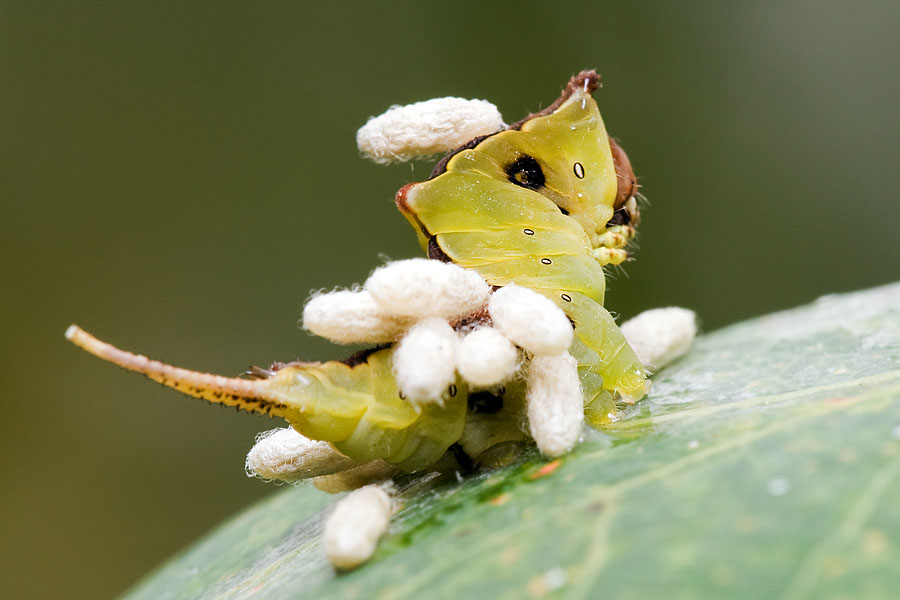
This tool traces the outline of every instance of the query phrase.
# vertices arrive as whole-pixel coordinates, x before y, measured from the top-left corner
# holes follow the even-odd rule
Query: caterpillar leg
[[[629,258],[629,254],[626,250],[619,248],[600,247],[590,251],[590,255],[596,259],[601,266],[612,265],[618,265],[623,263]]]

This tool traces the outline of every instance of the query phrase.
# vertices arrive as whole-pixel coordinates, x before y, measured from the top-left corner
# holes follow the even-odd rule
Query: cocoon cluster
[[[393,106],[380,116],[372,118],[357,132],[357,144],[363,156],[378,163],[402,162],[421,157],[444,153],[460,146],[476,137],[497,132],[505,126],[501,115],[495,105],[485,100],[469,100],[451,97],[433,99],[403,106]]]
[[[453,264],[430,259],[419,258],[393,262],[376,270],[366,282],[365,288],[384,311],[393,315],[417,318],[436,316],[451,319],[477,311],[486,303],[490,294],[490,287],[476,272],[467,270]]]
[[[489,301],[488,310],[496,328],[517,345],[536,355],[558,355],[568,350],[573,338],[573,327],[563,311],[547,298],[527,288],[514,285],[507,285],[494,293]]]
[[[462,339],[456,350],[456,368],[460,376],[473,386],[486,388],[504,382],[512,376],[518,368],[519,357],[518,352],[512,342],[496,329],[488,327],[480,327],[469,333]]]
[[[562,455],[572,449],[579,439],[584,418],[584,404],[576,360],[566,352],[555,356],[534,356],[528,366],[526,400],[530,432],[540,450],[545,456],[554,457]]]
[[[333,566],[339,569],[352,569],[369,559],[374,552],[379,539],[387,530],[392,510],[391,498],[384,490],[374,485],[370,485],[354,491],[338,502],[334,510],[325,522],[323,537],[323,545],[326,556]]]
[[[394,373],[399,390],[413,404],[440,401],[443,394],[456,379],[454,358],[460,337],[444,319],[437,317],[430,317],[414,325],[400,342],[394,352],[393,359]]]
[[[579,441],[584,419],[584,403],[576,361],[568,352],[575,331],[565,313],[551,300],[525,287],[509,285],[491,293],[491,288],[476,272],[427,258],[392,262],[376,270],[361,288],[316,295],[305,306],[302,324],[311,332],[340,343],[366,342],[371,343],[397,342],[393,354],[393,370],[400,393],[415,406],[441,401],[459,375],[473,389],[489,389],[507,381],[519,371],[523,348],[530,357],[524,366],[526,411],[529,433],[544,456],[557,457],[569,452]],[[370,558],[388,525],[393,505],[388,493],[372,484],[392,478],[399,470],[382,459],[359,464],[336,451],[329,443],[310,441],[289,427],[261,434],[246,460],[247,473],[269,479],[289,481],[311,478],[316,487],[330,493],[350,491],[326,521],[323,539],[326,556],[337,569],[352,569]],[[621,326],[627,339],[647,368],[657,370],[687,351],[697,332],[694,312],[678,308],[649,310]],[[384,130],[365,133],[366,127],[392,127],[375,119],[360,131],[361,138],[381,135],[380,144],[392,144]],[[450,323],[468,323],[458,334]]]
[[[697,333],[696,315],[693,311],[678,307],[665,307],[646,311],[621,325],[621,330],[643,364],[652,371],[658,370],[685,354],[689,349]]]
[[[339,453],[327,442],[309,440],[297,432],[291,427],[271,430],[260,434],[255,444],[246,457],[245,468],[248,475],[270,480],[285,481],[293,481],[326,475],[354,467],[359,463]]]
[[[412,323],[411,319],[391,314],[379,305],[367,290],[342,290],[317,295],[310,299],[304,307],[303,316],[303,327],[312,333],[342,344],[362,342],[379,344],[396,340]]]

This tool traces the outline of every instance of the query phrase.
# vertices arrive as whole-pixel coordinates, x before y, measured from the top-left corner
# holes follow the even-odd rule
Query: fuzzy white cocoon
[[[490,293],[490,287],[478,274],[453,264],[431,259],[418,258],[393,262],[377,269],[365,283],[365,288],[384,311],[390,314],[415,318],[421,318],[435,316],[449,319],[475,312],[485,304]]]
[[[380,164],[405,161],[415,158],[443,153],[456,148],[476,137],[497,132],[505,126],[501,115],[495,105],[485,100],[470,100],[452,97],[433,99],[403,106],[393,106],[380,116],[371,118],[357,133],[357,143],[362,155]]]
[[[325,521],[323,536],[323,545],[326,556],[334,567],[340,569],[352,569],[367,561],[374,552],[379,539],[387,530],[392,512],[392,503],[389,495],[382,489],[374,485],[364,487],[354,491],[338,502],[334,510]]]
[[[549,457],[564,455],[574,447],[580,437],[584,415],[584,403],[576,361],[568,352],[554,356],[534,356],[528,366],[526,400],[530,432],[542,454]]]
[[[504,382],[514,374],[518,367],[518,353],[512,342],[496,329],[488,327],[481,327],[467,334],[460,342],[456,350],[456,368],[460,376],[469,383],[477,387],[487,387]]]
[[[492,294],[488,307],[494,326],[502,333],[516,344],[536,355],[557,355],[568,350],[573,338],[573,328],[564,312],[549,299],[529,289],[514,285],[507,285]]]
[[[293,481],[335,473],[355,466],[359,463],[339,453],[327,442],[309,440],[291,428],[283,428],[265,432],[259,435],[255,444],[246,457],[245,468],[248,475],[271,480]]]
[[[650,370],[658,370],[685,354],[690,348],[697,334],[696,314],[690,310],[678,307],[668,307],[648,310],[621,325],[621,330],[643,364]]]
[[[431,317],[419,322],[411,328],[398,344],[393,355],[393,369],[399,390],[412,404],[417,404],[440,401],[443,394],[455,380],[455,353],[460,337],[445,320],[437,317]]]
[[[308,301],[303,310],[303,327],[314,334],[343,344],[360,342],[373,343],[383,343],[393,341],[399,338],[412,322],[410,319],[389,314],[379,305],[367,290],[344,290],[316,295]]]

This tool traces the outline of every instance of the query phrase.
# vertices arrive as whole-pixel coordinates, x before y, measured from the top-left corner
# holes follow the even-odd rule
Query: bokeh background
[[[608,126],[629,153],[651,204],[644,211],[638,259],[611,280],[608,305],[625,318],[653,306],[675,304],[697,309],[707,331],[741,319],[810,301],[820,295],[872,286],[900,279],[900,121],[896,102],[900,94],[900,4],[891,0],[864,2],[359,2],[35,2],[0,2],[0,270],[0,388],[2,395],[0,451],[0,595],[12,598],[104,598],[120,593],[155,565],[232,513],[275,488],[243,476],[243,458],[257,432],[279,423],[195,402],[90,357],[67,344],[61,334],[72,321],[117,344],[189,367],[231,374],[279,359],[340,357],[346,350],[306,336],[295,325],[310,290],[361,282],[383,259],[419,256],[414,234],[391,204],[396,188],[427,176],[431,165],[379,167],[357,157],[355,129],[390,105],[449,95],[491,99],[511,122],[551,102],[570,75],[587,66],[602,71],[605,86],[596,94]]]

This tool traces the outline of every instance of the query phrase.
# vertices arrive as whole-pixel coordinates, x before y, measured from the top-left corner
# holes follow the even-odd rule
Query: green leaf
[[[403,505],[372,561],[354,572],[335,576],[317,545],[324,515],[333,499],[311,487],[288,488],[242,513],[151,574],[130,593],[129,598],[526,598],[530,597],[691,598],[896,598],[900,581],[900,283],[863,292],[823,298],[808,306],[759,318],[701,337],[687,357],[657,375],[651,395],[605,432],[591,432],[572,454],[550,464],[533,454],[511,467],[464,480],[414,479],[403,495]]]

